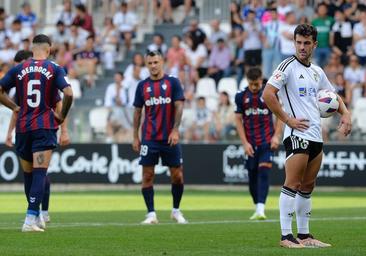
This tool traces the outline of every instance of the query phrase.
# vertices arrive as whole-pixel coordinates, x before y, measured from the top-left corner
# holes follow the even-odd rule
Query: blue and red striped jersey
[[[16,126],[16,132],[23,133],[39,129],[58,129],[58,124],[55,119],[53,109],[59,99],[59,91],[70,85],[65,79],[66,75],[64,69],[56,64],[48,60],[36,60],[30,59],[12,68],[8,72],[0,81],[0,86],[7,90],[15,86],[16,88],[16,101],[20,107],[20,111],[18,115]]]
[[[246,137],[249,143],[254,146],[258,146],[271,143],[271,139],[274,133],[274,127],[272,115],[271,111],[264,102],[262,98],[263,89],[258,92],[257,94],[253,94],[247,87],[245,90],[237,93],[235,97],[236,109],[235,113],[241,113]]]
[[[134,104],[135,107],[140,108],[145,107],[145,116],[142,128],[142,141],[160,141],[167,140],[172,130],[175,119],[175,108],[174,103],[175,101],[184,100],[184,95],[182,87],[178,79],[172,76],[164,75],[163,79],[157,80],[147,79],[140,81],[136,89]]]

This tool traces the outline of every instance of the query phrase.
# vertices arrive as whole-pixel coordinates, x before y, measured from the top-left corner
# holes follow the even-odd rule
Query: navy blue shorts
[[[33,153],[36,152],[48,150],[56,148],[57,144],[57,130],[47,129],[40,129],[38,130],[31,131],[24,133],[16,133],[16,151],[19,157],[27,161],[33,162]]]
[[[254,157],[249,157],[248,155],[248,159],[246,161],[246,168],[249,170],[258,169],[259,164],[262,163],[272,163],[273,153],[273,152],[270,147],[270,144],[266,144],[255,147],[253,147],[254,151]]]
[[[164,166],[173,167],[177,167],[183,164],[181,146],[182,145],[178,144],[174,146],[170,146],[166,141],[143,141],[141,144],[140,155],[140,159],[139,164],[143,166],[151,166],[155,165],[159,163],[159,157],[161,157],[163,167]]]

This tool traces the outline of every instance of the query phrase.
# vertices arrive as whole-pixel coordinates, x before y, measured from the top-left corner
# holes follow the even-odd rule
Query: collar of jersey
[[[308,68],[311,66],[311,62],[307,65],[302,62],[298,59],[296,55],[293,55],[298,62],[304,66]]]

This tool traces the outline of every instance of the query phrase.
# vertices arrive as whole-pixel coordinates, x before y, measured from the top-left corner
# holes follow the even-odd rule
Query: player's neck
[[[162,73],[164,72],[160,73],[157,75],[150,75],[150,79],[153,80],[160,80],[164,77],[164,73]]]
[[[311,63],[310,58],[304,59],[300,59],[296,54],[295,56],[296,58],[299,62],[308,67],[308,65],[309,67]]]

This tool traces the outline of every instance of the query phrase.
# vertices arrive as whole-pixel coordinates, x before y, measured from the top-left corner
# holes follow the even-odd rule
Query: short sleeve
[[[289,67],[283,71],[281,70],[282,62],[278,67],[273,73],[272,75],[269,79],[267,83],[270,84],[280,90],[287,82],[288,78]]]
[[[16,83],[15,78],[16,80],[15,69],[13,68],[11,69],[10,69],[0,81],[0,85],[5,91],[9,91],[12,87],[14,87]]]
[[[242,101],[243,97],[243,93],[242,92],[238,92],[235,97],[235,102],[236,106],[235,113],[242,114],[244,112],[243,107]]]
[[[185,100],[183,89],[180,82],[177,78],[173,77],[170,77],[170,80],[172,84],[172,95],[173,101]]]
[[[56,66],[56,76],[55,80],[56,86],[59,90],[63,91],[63,89],[71,85],[69,83],[68,81],[68,77],[67,79],[66,74],[64,70],[64,69],[59,66]]]
[[[143,91],[143,80],[141,83],[140,81],[136,89],[134,101],[133,106],[137,108],[142,108],[144,104]]]

